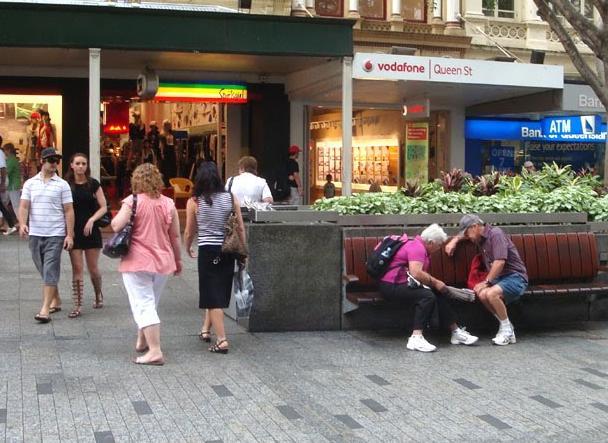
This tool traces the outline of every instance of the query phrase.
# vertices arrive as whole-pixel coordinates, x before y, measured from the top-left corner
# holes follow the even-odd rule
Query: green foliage
[[[493,174],[471,180],[461,171],[454,170],[444,175],[442,180],[422,185],[415,183],[408,183],[407,187],[395,193],[368,193],[356,194],[350,197],[339,197],[317,200],[312,207],[317,210],[332,210],[344,215],[365,214],[421,214],[444,213],[539,213],[562,212],[587,212],[590,218],[599,221],[608,221],[608,195],[602,196],[600,178],[587,174],[575,174],[570,166],[560,167],[555,164],[545,164],[541,171],[531,174],[525,173],[520,176],[512,176]]]

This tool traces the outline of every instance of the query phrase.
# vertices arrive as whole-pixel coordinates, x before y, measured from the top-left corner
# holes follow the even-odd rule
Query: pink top
[[[128,254],[122,259],[119,268],[119,272],[150,272],[165,275],[170,275],[176,271],[175,259],[169,236],[169,232],[175,207],[173,200],[163,195],[158,198],[152,198],[146,194],[140,193],[138,198],[130,249]],[[132,195],[123,200],[123,204],[132,207],[133,197]]]
[[[420,236],[416,236],[413,240],[406,243],[399,250],[394,257],[390,265],[390,269],[381,279],[381,281],[389,283],[396,283],[400,284],[407,282],[407,273],[409,262],[414,261],[423,263],[423,270],[428,271],[430,264],[430,258],[422,240]]]

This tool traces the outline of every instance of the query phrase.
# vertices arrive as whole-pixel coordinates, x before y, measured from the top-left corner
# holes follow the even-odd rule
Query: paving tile
[[[509,429],[512,427],[511,426],[497,418],[491,415],[485,414],[487,415],[482,415],[476,416],[480,419],[489,424],[497,429],[502,430]]]
[[[224,385],[215,385],[210,387],[212,387],[212,388],[219,397],[232,397],[233,393]]]
[[[53,393],[52,385],[49,381],[49,383],[37,383],[36,387],[38,396],[39,395],[49,395]]]
[[[351,429],[361,429],[364,427],[363,426],[351,417],[348,415],[334,415],[334,417],[347,426]]]
[[[153,414],[153,413],[147,401],[132,401],[132,404],[135,411],[138,415],[149,415]]]
[[[5,409],[0,409],[0,423],[7,423],[7,410]]]
[[[373,374],[364,376],[374,383],[380,386],[386,386],[391,384],[388,381],[381,377],[377,375],[376,375]]]
[[[455,382],[469,389],[473,390],[477,389],[481,389],[481,386],[477,385],[474,383],[470,381],[463,378],[458,378],[453,380]]]
[[[583,379],[574,379],[573,381],[581,385],[589,388],[595,390],[600,390],[604,388],[592,382],[589,382]]]
[[[608,405],[602,403],[596,402],[592,403],[590,405],[604,412],[608,412]]]
[[[115,439],[113,433],[110,431],[103,431],[99,432],[94,432],[95,443],[115,443]]]
[[[564,406],[562,405],[557,403],[541,395],[537,395],[535,396],[531,396],[530,398],[542,404],[551,408],[560,408]]]
[[[285,405],[280,405],[282,406],[277,406],[277,408],[282,415],[289,420],[296,420],[302,418],[302,416],[293,408],[289,406]]]
[[[381,412],[385,412],[389,410],[376,401],[372,399],[360,399],[361,403],[362,403],[373,411],[378,413]]]
[[[581,368],[581,370],[582,370],[593,375],[603,378],[608,378],[608,373],[600,371],[596,369],[592,368]]]

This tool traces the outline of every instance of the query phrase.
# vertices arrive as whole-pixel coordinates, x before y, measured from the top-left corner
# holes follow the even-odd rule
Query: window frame
[[[404,15],[404,10],[405,0],[401,0],[402,4],[400,13],[405,23],[428,23],[429,4],[428,0],[420,0],[423,4],[423,18],[420,20],[410,19],[406,19]]]
[[[482,0],[482,12],[484,16],[491,18],[507,20],[513,20],[517,19],[517,0],[513,0],[513,10],[499,9],[499,0],[493,0],[494,4],[492,9],[484,8]],[[506,17],[500,16],[500,13],[510,13],[514,14],[510,17]],[[488,12],[492,11],[492,14],[488,14]]]
[[[388,4],[387,4],[389,0],[380,0],[382,1],[383,9],[383,13],[382,17],[376,17],[366,16],[362,14],[361,13],[361,9],[359,4],[361,0],[357,0],[357,5],[359,14],[361,18],[368,20],[382,21],[386,21],[387,20]]]
[[[339,8],[338,12],[335,14],[322,14],[317,10],[315,11],[318,16],[323,17],[336,17],[340,18],[344,17],[344,1],[342,0],[338,0]],[[316,6],[315,4],[315,8],[316,10]]]

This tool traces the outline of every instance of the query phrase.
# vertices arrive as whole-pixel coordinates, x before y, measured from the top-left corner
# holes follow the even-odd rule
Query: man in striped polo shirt
[[[73,245],[74,223],[74,216],[72,194],[69,184],[57,175],[57,170],[61,155],[56,152],[54,148],[46,148],[41,151],[42,167],[40,173],[26,181],[22,190],[19,212],[20,236],[24,239],[29,233],[29,245],[34,263],[43,280],[43,303],[39,313],[33,318],[42,323],[47,323],[51,320],[49,314],[59,311],[61,303],[57,287],[60,275],[60,265],[62,249],[70,250]]]

